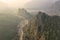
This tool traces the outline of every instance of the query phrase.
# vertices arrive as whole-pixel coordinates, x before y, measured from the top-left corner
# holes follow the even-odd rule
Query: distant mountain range
[[[60,15],[60,0],[46,0],[45,2],[37,0],[38,1],[34,0],[36,1],[33,0],[32,2],[26,4],[26,8],[32,10],[39,10],[43,11],[48,14],[51,15]]]
[[[52,14],[59,15],[60,15],[60,0],[58,1],[57,1],[48,8],[48,12]]]

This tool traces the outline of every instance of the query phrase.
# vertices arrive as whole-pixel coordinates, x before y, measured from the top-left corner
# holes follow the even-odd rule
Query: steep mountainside
[[[24,33],[23,40],[60,40],[60,23],[59,19],[60,21],[60,16],[54,15],[56,16],[50,16],[42,12],[39,12],[38,15],[37,15],[31,19],[28,25],[25,25],[27,26],[22,29],[24,29]]]

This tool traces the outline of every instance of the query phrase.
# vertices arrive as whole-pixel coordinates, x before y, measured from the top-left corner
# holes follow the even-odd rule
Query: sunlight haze
[[[0,4],[2,4],[0,6],[4,5],[4,7],[14,7],[17,8],[15,7],[23,8],[26,3],[32,1],[30,0],[0,0]]]

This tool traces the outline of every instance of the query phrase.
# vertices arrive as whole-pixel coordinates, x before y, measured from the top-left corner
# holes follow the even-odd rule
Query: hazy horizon
[[[56,1],[57,0],[0,0],[0,7],[3,8],[1,7],[5,7],[18,8],[28,8],[30,6],[31,8],[34,3],[35,7],[37,3],[37,6],[39,2],[39,6],[42,6],[46,4],[46,3],[50,3],[50,4]],[[29,5],[28,6],[28,4],[29,4]]]
[[[3,11],[7,10],[5,11],[9,10],[13,10],[17,11],[14,9],[18,8],[16,9],[20,8],[24,8],[28,10],[31,10],[40,11],[38,10],[42,11],[46,11],[44,12],[50,11],[48,8],[53,5],[56,1],[59,1],[57,0],[0,0],[0,11]],[[56,9],[55,8],[55,10],[56,10]]]

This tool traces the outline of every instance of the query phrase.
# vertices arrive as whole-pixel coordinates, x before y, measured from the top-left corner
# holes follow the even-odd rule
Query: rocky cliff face
[[[39,12],[37,15],[30,20],[28,25],[27,25],[23,28],[24,32],[23,40],[60,40],[59,36],[60,38],[60,23],[59,19],[60,21],[60,16],[55,16],[57,15],[53,16],[50,16],[42,12]]]
[[[35,16],[30,20],[29,21],[28,25],[27,25],[23,28],[24,32],[23,40],[40,40],[40,38],[42,34],[40,26],[42,26],[38,24],[41,24],[42,22],[41,17],[42,17],[42,13],[41,15],[39,11],[39,14]],[[40,18],[39,19],[39,17],[40,17]],[[40,22],[41,22],[41,23],[40,23]]]

